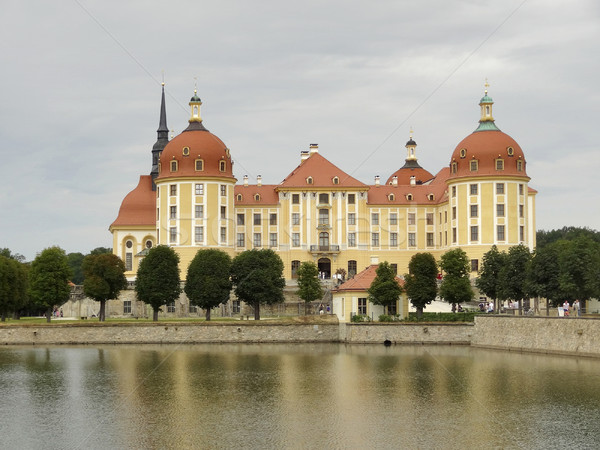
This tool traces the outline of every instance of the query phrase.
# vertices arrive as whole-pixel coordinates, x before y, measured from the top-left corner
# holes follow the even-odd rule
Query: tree
[[[85,256],[81,253],[77,252],[75,253],[71,253],[67,254],[68,263],[73,273],[71,280],[74,284],[79,285],[83,284],[84,278],[82,267],[83,261]]]
[[[125,270],[124,262],[117,256],[113,254],[102,253],[104,254],[90,254],[85,257],[82,264],[82,270],[85,277],[83,285],[85,295],[100,303],[99,321],[105,321],[105,309],[106,301],[112,299],[116,299],[121,291],[127,287],[127,281],[124,274]]]
[[[459,248],[449,251],[443,254],[439,265],[444,274],[439,293],[441,298],[454,305],[470,301],[474,298],[474,293],[469,278],[470,266],[467,254],[462,249]]]
[[[531,254],[528,248],[521,244],[509,248],[504,265],[500,272],[500,285],[499,296],[504,299],[511,299],[519,302],[519,311],[522,311],[522,303],[525,298],[529,298],[528,293],[528,284],[527,276],[529,263],[531,259]]]
[[[320,299],[323,297],[323,290],[318,277],[319,273],[317,265],[314,262],[306,261],[301,263],[297,271],[297,280],[299,288],[298,295],[301,299],[305,301],[305,305],[312,301]]]
[[[0,255],[0,307],[1,321],[4,322],[9,313],[16,313],[27,303],[27,266],[15,259]]]
[[[546,314],[549,315],[548,302],[557,307],[560,302],[560,282],[559,284],[560,271],[558,245],[554,242],[536,250],[532,257],[528,266],[527,279],[527,290],[531,296],[546,298]]]
[[[52,311],[53,307],[57,307],[63,304],[69,299],[71,290],[69,284],[69,280],[72,274],[65,252],[60,247],[51,247],[42,251],[34,260],[31,265],[30,276],[30,294],[33,300],[46,310],[47,322],[51,322]]]
[[[179,261],[179,257],[171,247],[160,245],[150,249],[146,257],[143,258],[138,268],[135,290],[138,299],[151,305],[153,309],[153,321],[158,321],[158,313],[162,305],[175,301],[178,297],[181,291],[178,265]]]
[[[220,250],[214,249],[203,249],[198,251],[188,268],[185,287],[184,290],[189,299],[191,304],[198,306],[206,310],[206,321],[210,320],[211,309],[229,300],[232,284],[230,279],[231,257],[226,253]]]
[[[482,266],[480,270],[479,275],[475,282],[476,287],[485,295],[494,301],[495,308],[499,311],[500,307],[498,303],[500,288],[500,272],[505,263],[506,257],[506,253],[499,251],[496,245],[493,245],[491,249],[483,255]]]
[[[584,302],[593,297],[600,297],[600,244],[594,241],[588,236],[580,236],[570,241],[559,241],[556,243],[558,250],[560,271],[559,280],[559,294],[562,300],[566,300],[572,303],[576,298]]]
[[[386,260],[377,266],[376,271],[376,276],[367,291],[369,295],[368,300],[375,305],[381,305],[389,309],[389,307],[397,302],[403,290],[399,283],[394,270]]]
[[[18,253],[11,253],[10,249],[6,248],[1,248],[0,251],[0,256],[4,256],[10,259],[13,259],[24,264],[26,257]]]
[[[234,258],[231,269],[232,279],[235,289],[235,293],[238,299],[253,306],[256,320],[260,320],[260,304],[272,304],[284,301],[283,290],[285,283],[283,276],[283,263],[280,257],[270,249],[253,249],[242,252]]]
[[[421,318],[425,307],[435,299],[437,294],[437,284],[438,266],[434,256],[430,253],[417,253],[411,257],[409,264],[409,273],[404,275],[405,283],[404,288],[413,305],[416,309],[418,318]]]
[[[92,255],[96,255],[101,254],[112,253],[112,249],[111,248],[101,247],[97,247],[90,251],[91,256]]]

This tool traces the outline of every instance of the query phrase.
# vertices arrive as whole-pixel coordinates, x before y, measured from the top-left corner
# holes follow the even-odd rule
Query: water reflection
[[[231,447],[270,448],[401,448],[528,448],[595,447],[600,435],[600,364],[599,360],[490,351],[465,347],[302,345],[230,345],[158,346],[53,347],[43,348],[7,347],[0,349],[1,434],[4,448],[227,448]],[[572,432],[564,433],[565,421]]]

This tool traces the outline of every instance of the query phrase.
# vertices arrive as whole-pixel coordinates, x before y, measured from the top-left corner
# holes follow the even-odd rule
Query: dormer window
[[[176,172],[178,168],[178,162],[175,160],[174,160],[170,162],[170,171],[172,172]]]
[[[240,202],[244,199],[243,198],[242,194],[237,194],[236,199],[236,200]]]
[[[464,148],[463,147],[460,151],[460,158],[465,158],[466,156],[466,149]]]
[[[408,201],[412,201],[413,199],[413,195],[409,193],[409,194],[406,195],[406,198]]]
[[[225,172],[226,170],[226,161],[222,160],[219,163],[219,168],[220,172]]]
[[[428,200],[433,201],[435,200],[435,198],[434,194],[428,194],[427,196]]]
[[[509,147],[511,146],[507,147],[507,152],[508,156],[512,156],[514,155],[514,151],[513,147]]]
[[[260,198],[260,194],[255,194],[254,197],[255,201],[258,201],[256,202],[260,201],[261,197]]]
[[[503,170],[504,170],[504,160],[500,158],[496,160],[496,170],[500,171]]]
[[[312,185],[313,183],[313,178],[309,176],[306,180],[307,184]]]
[[[203,171],[204,163],[205,162],[201,159],[196,159],[195,162],[195,170],[198,171]]]
[[[160,162],[158,165],[158,172],[161,173],[162,166]]]
[[[332,181],[334,185],[338,185],[339,183],[339,179],[337,176],[333,178]]]
[[[183,148],[182,152],[183,156],[189,156],[190,152],[190,151],[189,147],[183,147]]]
[[[523,161],[521,160],[517,160],[517,171],[523,171]]]
[[[470,161],[470,171],[472,172],[476,172],[478,169],[478,160],[474,159]]]
[[[456,162],[452,162],[451,167],[451,172],[454,174],[458,173],[457,172],[457,164]]]
[[[395,200],[395,196],[392,192],[391,195],[390,193],[388,197],[390,202],[391,201],[393,202]]]

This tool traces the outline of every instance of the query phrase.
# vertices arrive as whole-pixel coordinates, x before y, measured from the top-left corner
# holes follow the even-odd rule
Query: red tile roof
[[[393,186],[388,184],[376,186],[370,186],[368,194],[368,205],[389,205],[428,204],[435,205],[447,201],[447,187],[446,182],[449,172],[449,168],[443,168],[428,184],[402,185]],[[409,194],[413,196],[409,201]],[[430,195],[434,198],[430,201]],[[394,194],[392,199],[390,194]]]
[[[254,205],[277,205],[279,202],[279,196],[275,189],[276,189],[277,185],[263,185],[259,186],[255,185],[250,185],[246,186],[242,185],[236,185],[234,189],[235,198],[234,199],[235,206]],[[238,200],[238,195],[242,196],[241,200]],[[259,199],[255,198],[258,193]]]
[[[352,291],[365,291],[369,289],[376,276],[376,270],[379,264],[372,264],[364,270],[357,274],[352,278],[333,289],[333,293]],[[396,280],[400,286],[404,286],[404,281],[396,275]]]
[[[297,187],[302,188],[345,188],[349,187],[362,188],[367,188],[367,185],[354,178],[340,169],[318,153],[313,153],[295,169],[280,183],[279,188],[293,188]],[[334,184],[333,178],[338,176],[338,184]],[[312,177],[312,184],[307,183],[308,177]]]
[[[130,226],[147,225],[156,226],[156,191],[152,191],[152,179],[150,175],[142,175],[136,188],[127,194],[122,203],[117,217],[114,222],[110,225],[109,230],[116,226]]]

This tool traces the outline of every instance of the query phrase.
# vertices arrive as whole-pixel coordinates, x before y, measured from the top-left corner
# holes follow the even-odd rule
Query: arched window
[[[243,198],[242,194],[237,194],[236,199],[236,200],[241,202]]]
[[[312,185],[313,183],[313,178],[309,176],[306,180],[307,184],[308,184]]]
[[[260,198],[260,194],[255,194],[254,198],[256,202],[260,201],[261,197]]]
[[[408,201],[412,201],[413,199],[413,195],[409,193],[409,194],[406,195],[406,198]]]
[[[332,180],[334,185],[340,184],[339,183],[339,179],[337,176],[332,179],[334,180]]]

